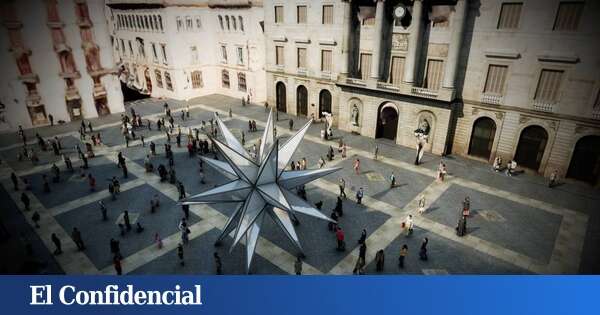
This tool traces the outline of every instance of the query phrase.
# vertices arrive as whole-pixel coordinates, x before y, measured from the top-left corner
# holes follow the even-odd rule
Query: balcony
[[[533,103],[533,109],[538,111],[547,112],[554,112],[554,110],[557,104],[558,103],[554,101],[540,100],[534,100]]]
[[[350,84],[357,85],[366,86],[366,82],[364,80],[357,78],[348,78],[347,77],[346,82]]]
[[[437,99],[438,95],[438,91],[420,87],[412,87],[411,90],[411,94],[416,96],[428,98]]]
[[[19,75],[19,79],[25,83],[37,83],[39,82],[39,78],[36,74],[30,73],[26,73],[28,74]]]
[[[324,79],[331,80],[332,76],[330,72],[321,72],[320,74],[320,78]]]
[[[501,105],[503,97],[502,95],[498,94],[483,93],[481,96],[481,102],[487,104],[497,105]]]
[[[388,90],[396,92],[400,92],[400,87],[394,84],[386,82],[377,82],[377,88],[382,89]]]
[[[307,69],[303,68],[298,68],[297,71],[297,75],[300,76],[307,76],[308,74],[308,73]]]

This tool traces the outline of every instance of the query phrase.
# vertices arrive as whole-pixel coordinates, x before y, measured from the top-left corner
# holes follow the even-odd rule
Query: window
[[[297,23],[300,24],[306,24],[307,22],[307,6],[303,5],[301,6],[297,6]]]
[[[234,31],[238,30],[237,29],[237,25],[236,18],[233,16],[231,16],[232,26]]]
[[[148,16],[144,16],[144,27],[146,30],[150,29],[150,25],[148,20]]]
[[[221,17],[220,15],[218,16],[220,27],[223,31],[224,29],[224,27],[222,15]]]
[[[389,81],[394,85],[400,85],[403,77],[405,59],[406,58],[397,56],[393,56],[392,58],[391,65]]]
[[[360,75],[362,80],[366,80],[369,78],[370,74],[372,55],[368,53],[361,53],[360,56],[360,70],[359,68]]]
[[[123,55],[126,55],[126,53],[124,41],[123,39],[120,39],[121,51]]]
[[[237,53],[238,63],[239,65],[243,65],[244,64],[243,53],[243,48],[241,47],[237,47]]]
[[[159,26],[160,26],[160,30],[163,31],[163,27],[162,18],[161,16],[158,16]]]
[[[242,16],[238,16],[239,23],[240,29],[243,33],[244,31],[244,27],[243,20]]]
[[[177,32],[178,31],[184,30],[183,29],[183,22],[182,18],[178,16],[179,17],[176,17]]]
[[[202,26],[200,17],[196,16],[195,18],[196,26],[197,29],[201,29]]]
[[[134,55],[132,44],[131,40],[128,40],[128,44],[130,56],[133,57]]]
[[[162,54],[163,64],[167,64],[168,61],[167,56],[166,50],[166,46],[165,44],[161,44],[161,50]]]
[[[307,52],[306,48],[298,48],[297,51],[297,67],[301,69],[305,69],[306,67],[306,62]]]
[[[230,30],[230,21],[229,16],[225,16],[225,18],[227,30]]]
[[[506,80],[508,70],[508,66],[500,65],[489,65],[488,71],[484,88],[484,93],[488,94],[503,95],[504,91],[504,87]]]
[[[594,110],[600,110],[600,90],[599,90],[596,96],[595,101],[593,107]]]
[[[196,46],[191,46],[190,48],[190,52],[191,62],[192,64],[196,64],[198,61],[198,51]]]
[[[246,91],[246,80],[245,73],[238,73],[238,89],[241,91]]]
[[[274,7],[275,13],[275,23],[283,23],[284,21],[284,14],[283,16],[284,11],[284,7],[282,6],[276,6]]]
[[[333,5],[324,5],[322,8],[322,24],[333,24]]]
[[[520,14],[521,16],[522,3],[502,3],[501,9],[498,22],[497,29],[517,29],[519,26]]]
[[[150,27],[152,30],[153,32],[156,28],[155,25],[155,19],[154,21],[153,16],[149,16]]]
[[[443,75],[443,60],[430,59],[427,64],[427,69],[425,78],[424,83],[424,87],[431,90],[439,90],[441,83]]]
[[[321,71],[326,72],[331,72],[332,70],[332,51],[330,50],[322,50],[321,53]]]
[[[193,21],[191,17],[187,16],[186,17],[186,29],[187,31],[191,31],[193,28]]]
[[[140,38],[136,38],[137,43],[138,47],[138,54],[140,58],[145,59],[145,54],[144,43],[142,39]]]
[[[158,61],[158,56],[156,48],[156,44],[155,43],[151,43],[152,50],[153,56],[153,60],[156,64]]]
[[[155,69],[155,77],[156,83],[159,88],[163,88],[163,83],[161,71],[157,69],[156,71]]]
[[[283,46],[276,46],[276,52],[275,50],[276,56],[275,61],[276,65],[278,65],[282,66],[284,63]]]
[[[564,71],[560,70],[544,69],[541,72],[538,84],[536,90],[534,100],[554,102],[558,101],[559,92]]]
[[[221,53],[222,61],[223,63],[227,63],[227,50],[225,45],[221,45]]]
[[[153,15],[153,23],[155,27],[156,30],[159,30],[160,28],[157,17],[156,15]]]
[[[230,88],[229,73],[227,70],[222,70],[222,87],[225,88]]]
[[[201,71],[193,71],[191,75],[192,83],[192,88],[196,89],[204,87],[203,86],[202,74]]]
[[[173,91],[173,86],[171,80],[171,78],[169,72],[165,72],[165,80],[166,88],[171,91]]]
[[[577,30],[584,6],[584,2],[560,2],[553,28],[553,30],[566,31],[573,31]]]

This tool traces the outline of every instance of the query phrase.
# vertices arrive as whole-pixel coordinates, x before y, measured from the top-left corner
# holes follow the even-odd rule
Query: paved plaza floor
[[[338,220],[346,235],[347,251],[337,251],[335,237],[324,221],[299,215],[300,224],[296,228],[304,253],[303,274],[352,274],[359,252],[358,240],[363,229],[367,231],[366,274],[559,274],[600,273],[600,195],[597,190],[578,182],[567,182],[553,189],[548,188],[543,177],[526,173],[510,177],[492,171],[489,165],[460,157],[425,155],[421,166],[413,166],[414,150],[381,140],[334,130],[334,138],[327,142],[319,137],[324,123],[314,122],[291,160],[307,159],[309,168],[316,168],[319,157],[325,157],[329,146],[336,148],[340,138],[349,145],[346,159],[337,152],[333,161],[327,161],[327,167],[340,166],[341,170],[306,185],[309,203],[323,202],[322,212],[329,217],[339,194],[338,179],[345,178],[347,199],[343,200],[344,216]],[[146,173],[143,166],[150,140],[156,144],[158,154],[151,159],[155,166],[168,163],[164,155],[165,133],[156,130],[155,122],[162,116],[164,100],[146,99],[127,104],[127,109],[133,108],[154,126],[153,130],[140,130],[135,133],[145,136],[145,147],[138,139],[126,145],[120,132],[118,114],[93,120],[95,131],[101,134],[104,145],[95,148],[96,157],[89,160],[90,168],[83,173],[92,173],[98,183],[96,191],[90,192],[86,180],[81,177],[74,145],[80,144],[76,123],[36,129],[43,137],[59,136],[64,153],[71,156],[76,172],[67,172],[61,158],[49,152],[39,152],[40,162],[36,164],[15,159],[22,146],[15,136],[0,135],[2,223],[11,237],[0,243],[0,250],[13,252],[14,260],[3,260],[0,264],[1,273],[23,273],[114,274],[109,244],[111,237],[120,241],[123,271],[130,274],[214,274],[216,269],[212,253],[219,252],[225,274],[245,274],[245,249],[242,243],[230,252],[231,238],[227,237],[220,246],[213,246],[228,217],[235,210],[231,204],[195,205],[190,207],[190,243],[184,246],[185,266],[179,264],[176,247],[181,240],[177,224],[184,214],[177,203],[178,193],[174,185],[161,182],[157,173]],[[211,95],[186,102],[169,101],[177,125],[181,125],[185,135],[189,127],[198,127],[217,112],[238,139],[245,133],[245,145],[249,150],[262,134],[267,115],[263,106],[241,106],[239,100],[220,95]],[[294,260],[300,254],[274,222],[266,219],[252,264],[250,274],[294,274]],[[197,194],[230,180],[209,166],[204,167],[205,183],[200,183],[198,157],[189,157],[186,149],[187,137],[183,136],[181,148],[176,147],[174,135],[171,140],[177,177],[184,185],[188,194]],[[280,113],[277,130],[280,141],[284,141],[305,123],[306,119]],[[471,198],[471,211],[466,237],[457,237],[455,229],[463,198]],[[31,210],[26,211],[20,199],[23,189],[15,191],[10,180],[11,172],[32,182],[32,190],[25,192],[31,200]],[[140,222],[144,229],[141,233],[131,232],[121,235],[116,221],[125,209],[134,223]],[[61,169],[61,181],[51,184],[51,193],[42,192],[42,174],[49,174],[53,162]],[[81,231],[87,250],[78,252],[69,235],[75,226]],[[444,182],[435,181],[435,169],[442,158],[448,166],[449,175]],[[114,175],[121,183],[121,194],[113,201],[107,190],[109,181]],[[130,176],[124,179],[115,162],[118,151],[126,157]],[[404,235],[401,225],[408,215],[413,215],[416,228],[411,236]],[[384,271],[376,271],[374,259],[378,250],[385,251]],[[56,256],[50,236],[55,232],[61,240],[64,253]],[[418,252],[423,238],[428,238],[428,261],[419,260]],[[405,243],[409,249],[404,268],[397,266],[400,249]],[[424,214],[417,214],[418,199],[425,195],[427,209]],[[154,214],[150,210],[150,201],[155,195],[162,205]],[[102,220],[98,201],[103,201],[108,209],[108,220]],[[190,105],[190,118],[182,122],[178,111]],[[362,186],[366,195],[361,205],[356,203],[355,193]],[[41,215],[40,228],[36,228],[30,218],[35,210]],[[357,176],[352,169],[352,162],[361,159],[361,172]],[[249,119],[256,120],[259,132],[248,132]],[[397,186],[390,189],[389,177],[393,171]],[[158,232],[164,245],[160,249],[154,240]],[[375,145],[380,147],[377,161],[372,155]],[[294,120],[294,131],[287,130],[290,117]],[[29,139],[34,140],[32,131],[28,131]]]

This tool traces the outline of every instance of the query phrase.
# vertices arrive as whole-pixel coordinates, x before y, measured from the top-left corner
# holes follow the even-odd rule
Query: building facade
[[[121,80],[131,88],[154,97],[166,97],[181,100],[185,100],[204,95],[217,93],[240,98],[250,96],[252,101],[261,102],[265,100],[264,57],[264,45],[262,23],[263,9],[260,2],[248,1],[120,1],[107,1],[107,17],[109,24],[114,56],[118,60],[121,71]]]
[[[0,77],[2,112],[1,130],[16,130],[19,125],[25,128],[49,124],[51,114],[55,123],[96,117],[124,110],[123,101],[108,34],[103,1],[64,0],[2,1],[2,34],[0,41],[0,59],[5,73]]]
[[[415,147],[421,142],[426,151],[441,155],[450,153],[490,162],[498,156],[507,161],[513,159],[524,169],[547,175],[556,170],[558,175],[586,181],[596,185],[600,176],[600,53],[596,38],[600,38],[600,3],[596,1],[529,0],[525,1],[478,0],[411,0],[291,1],[269,0],[264,2],[265,13],[267,86],[268,102],[280,110],[303,116],[331,112],[338,128],[374,138],[386,138],[400,145]]]

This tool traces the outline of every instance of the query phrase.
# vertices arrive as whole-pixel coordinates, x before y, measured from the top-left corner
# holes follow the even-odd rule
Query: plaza
[[[564,180],[550,189],[546,178],[528,173],[520,173],[512,177],[493,171],[490,164],[453,155],[439,156],[426,153],[420,166],[414,165],[415,150],[384,139],[374,139],[333,128],[333,136],[327,140],[320,138],[324,123],[317,121],[310,128],[291,160],[307,159],[309,169],[317,168],[318,158],[325,157],[330,146],[337,149],[339,139],[348,145],[346,158],[336,151],[333,160],[326,163],[326,167],[338,166],[343,169],[305,185],[309,204],[323,202],[322,212],[328,217],[336,202],[339,178],[345,179],[348,198],[343,200],[344,215],[337,222],[345,233],[346,251],[336,251],[336,234],[328,230],[326,222],[298,214],[300,224],[295,227],[304,252],[302,274],[351,275],[359,255],[359,240],[362,229],[367,230],[365,274],[574,274],[599,272],[600,250],[597,245],[600,237],[599,197],[596,188],[580,182]],[[93,175],[97,180],[96,191],[90,192],[85,178],[81,178],[75,146],[85,147],[79,139],[78,122],[27,130],[28,146],[35,149],[41,161],[36,164],[16,160],[23,144],[15,134],[0,134],[2,223],[11,237],[0,243],[0,251],[12,254],[0,262],[1,273],[115,274],[109,243],[112,238],[120,242],[123,274],[215,274],[214,251],[220,255],[224,274],[245,274],[245,244],[239,243],[230,254],[231,237],[226,238],[221,246],[213,245],[235,207],[229,203],[190,206],[189,243],[184,246],[185,266],[180,266],[176,250],[180,239],[178,223],[183,216],[176,186],[160,180],[157,172],[146,172],[143,162],[152,140],[157,146],[157,155],[151,159],[154,165],[167,164],[163,147],[167,140],[164,131],[157,131],[156,121],[165,116],[163,104],[168,103],[177,126],[183,127],[182,145],[178,148],[172,135],[174,168],[188,195],[193,195],[227,182],[226,178],[209,165],[204,165],[204,184],[200,181],[197,156],[189,157],[186,146],[188,127],[197,128],[214,117],[215,111],[239,140],[244,132],[246,149],[257,143],[269,114],[260,103],[242,107],[240,99],[214,94],[185,101],[152,98],[126,103],[127,114],[132,109],[146,121],[152,121],[152,130],[142,127],[136,130],[137,139],[125,144],[119,115],[115,114],[92,120],[94,134],[100,133],[104,144],[93,148],[95,154],[84,173]],[[270,219],[265,219],[250,272],[257,275],[294,274],[294,262],[300,253]],[[37,132],[46,140],[57,136],[62,144],[61,153],[71,156],[76,172],[68,173],[61,158],[50,151],[39,151],[33,135]],[[308,119],[279,112],[276,123],[278,140],[285,141]],[[468,196],[472,202],[466,236],[458,237],[454,227],[462,209],[462,200]],[[133,231],[121,235],[117,224],[124,209],[128,211],[133,225],[139,222],[145,228],[140,234]],[[50,170],[54,162],[61,170],[60,182],[50,184],[50,193],[43,192],[42,175],[52,176]],[[22,179],[28,179],[33,188],[26,192],[31,201],[31,210],[25,210],[20,198],[23,191]],[[108,190],[109,179],[114,176],[121,182],[121,193],[113,201]],[[74,227],[80,230],[87,249],[79,252],[70,235]],[[416,226],[410,236],[403,234],[402,223],[410,213]],[[125,179],[117,165],[117,152],[123,152],[129,173]],[[448,175],[443,182],[436,181],[436,171],[441,160],[447,165]],[[424,237],[429,238],[427,262],[419,259],[419,248]],[[380,249],[386,254],[383,272],[376,271],[375,256]],[[52,232],[62,241],[63,254],[53,255]],[[400,248],[405,244],[409,247],[404,268],[397,267]],[[10,176],[14,172],[20,178],[20,191],[14,191]],[[426,210],[422,215],[417,212],[420,196],[426,196]],[[150,202],[154,195],[161,201],[159,209],[151,213]],[[361,187],[365,190],[361,205],[356,203],[355,193]],[[106,204],[108,220],[103,221],[98,201]],[[248,131],[248,120],[256,120],[258,132]],[[360,174],[353,172],[353,160],[361,160]],[[41,216],[38,229],[31,218],[35,210]],[[191,116],[182,121],[180,112],[188,108]],[[394,173],[397,185],[390,189],[389,176]],[[162,238],[162,249],[155,242],[156,232]],[[372,156],[376,145],[379,149],[377,160]],[[289,130],[289,118],[294,120],[294,130]],[[145,147],[139,139],[142,134],[145,139]],[[202,131],[200,139],[208,138]]]

